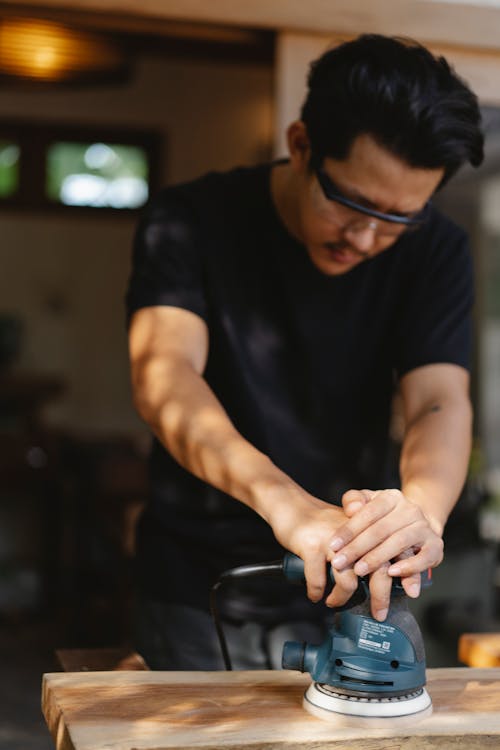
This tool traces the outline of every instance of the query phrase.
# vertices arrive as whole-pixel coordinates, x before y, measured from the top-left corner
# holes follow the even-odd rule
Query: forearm
[[[207,383],[193,368],[189,362],[181,359],[152,358],[146,363],[142,363],[132,371],[134,402],[139,413],[172,456],[186,469],[199,478],[241,501],[261,515],[266,521],[270,522],[270,513],[282,497],[300,492],[300,488],[265,455],[245,440],[235,428],[224,409]]]
[[[131,320],[129,340],[133,395],[137,410],[172,456],[187,470],[199,478],[249,506],[268,523],[280,545],[303,558],[308,595],[314,601],[321,599],[326,583],[326,562],[331,552],[329,545],[336,531],[346,518],[342,510],[313,496],[282,471],[265,455],[240,434],[209,385],[202,376],[208,356],[208,331],[203,321],[196,315],[180,308],[160,306],[139,310]],[[337,604],[344,604],[358,584],[352,571],[337,580],[332,597]]]
[[[400,471],[403,494],[419,506],[427,517],[433,530],[441,536],[447,519],[459,496],[465,481],[471,446],[472,408],[467,398],[452,399],[430,404],[408,425],[403,443],[400,464]]]
[[[134,399],[137,410],[172,456],[185,468],[199,478],[225,492],[253,509],[270,525],[277,540],[286,548],[299,555],[304,560],[308,594],[313,601],[318,601],[323,594],[326,582],[325,564],[330,540],[345,518],[342,510],[316,498],[304,490],[238,433],[222,406],[206,382],[185,359],[159,357],[132,369]],[[347,574],[338,581],[330,601],[339,605],[345,603],[356,587]]]

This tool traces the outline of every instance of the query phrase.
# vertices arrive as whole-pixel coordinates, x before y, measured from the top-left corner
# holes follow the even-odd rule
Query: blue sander
[[[304,706],[309,712],[324,718],[330,718],[331,712],[352,716],[383,718],[413,715],[423,713],[428,716],[432,701],[426,690],[425,653],[422,636],[416,620],[408,607],[408,599],[398,578],[392,584],[389,612],[385,621],[379,622],[371,617],[368,580],[361,578],[357,590],[346,605],[337,611],[335,622],[324,642],[319,645],[286,641],[283,649],[282,668],[309,672],[313,680],[304,697]],[[288,581],[304,581],[303,561],[289,553],[283,560],[283,571]]]
[[[421,633],[415,618],[408,608],[408,600],[399,579],[393,580],[388,615],[383,623],[371,617],[368,578],[360,578],[358,588],[347,603],[335,611],[334,622],[324,642],[318,645],[289,641],[284,644],[282,656],[282,668],[310,673],[313,681],[305,692],[303,705],[306,710],[323,719],[349,718],[375,725],[375,721],[405,717],[415,720],[428,716],[432,710],[431,698],[425,688],[426,678],[425,650]],[[223,631],[217,614],[216,594],[221,583],[230,578],[254,577],[260,575],[284,575],[290,582],[301,583],[305,582],[303,560],[288,552],[282,561],[238,567],[224,573],[212,590],[211,607],[226,667],[232,669]],[[422,574],[422,586],[430,585],[430,575]],[[334,582],[333,573],[328,565],[330,582]]]

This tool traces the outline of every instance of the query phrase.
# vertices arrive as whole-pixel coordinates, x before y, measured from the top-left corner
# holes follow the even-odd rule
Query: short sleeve
[[[452,363],[470,370],[472,354],[472,325],[471,314],[473,303],[473,266],[467,236],[451,223],[445,226],[449,229],[429,244],[428,249],[420,248],[420,255],[402,301],[400,318],[398,322],[398,343],[395,367],[399,376],[420,366],[436,363]]]
[[[133,249],[132,268],[126,298],[127,322],[139,308],[161,305],[184,308],[206,319],[206,304],[203,283],[203,271],[200,244],[198,240],[200,233],[199,220],[195,210],[188,200],[173,189],[167,189],[158,196],[148,209],[140,222],[135,235]]]

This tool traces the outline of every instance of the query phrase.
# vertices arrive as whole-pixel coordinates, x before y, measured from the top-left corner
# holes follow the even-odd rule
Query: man
[[[419,596],[420,571],[442,562],[444,525],[463,485],[470,448],[471,410],[468,394],[470,349],[471,263],[464,233],[428,204],[433,194],[466,162],[481,164],[483,143],[477,99],[444,62],[417,44],[368,34],[327,52],[312,67],[301,119],[288,127],[289,160],[210,176],[163,191],[147,211],[137,234],[128,302],[133,390],[136,407],[155,434],[151,463],[151,498],[138,530],[138,564],[141,592],[141,649],[154,668],[215,668],[220,666],[207,611],[209,588],[225,568],[276,558],[288,549],[304,559],[308,598],[315,603],[324,597],[327,563],[334,567],[335,587],[326,590],[326,605],[332,608],[348,601],[360,577],[369,574],[373,617],[386,618],[392,577],[401,576],[408,596]],[[274,608],[273,621],[302,619],[289,592],[285,596],[265,581],[258,592],[237,592],[226,613],[241,646],[244,628],[266,620],[266,607]],[[401,489],[392,489],[387,462],[388,423],[395,378],[401,393],[406,427],[400,462]],[[261,648],[262,631],[249,628],[246,635],[260,644],[241,648],[254,654]]]

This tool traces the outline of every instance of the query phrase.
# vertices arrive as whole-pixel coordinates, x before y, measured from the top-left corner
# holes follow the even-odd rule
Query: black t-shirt
[[[328,277],[311,263],[304,246],[289,235],[275,210],[270,191],[270,165],[209,174],[191,183],[164,189],[150,205],[137,231],[127,303],[128,318],[139,308],[157,305],[177,306],[192,311],[207,322],[210,341],[205,378],[241,434],[305,489],[325,501],[338,503],[345,489],[385,486],[389,412],[395,378],[417,367],[441,361],[469,367],[471,340],[472,269],[465,233],[433,208],[429,222],[418,231],[402,236],[392,247],[342,276]],[[208,586],[227,567],[279,557],[282,552],[266,523],[242,504],[189,474],[154,440],[151,458],[151,490],[149,503],[138,530],[138,556],[141,587],[149,594],[193,605],[206,605]]]

